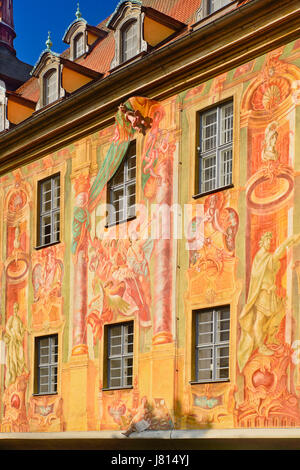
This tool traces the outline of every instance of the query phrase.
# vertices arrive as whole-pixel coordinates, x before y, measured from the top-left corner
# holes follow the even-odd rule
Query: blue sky
[[[32,65],[36,63],[42,51],[46,48],[45,44],[48,35],[48,31],[51,31],[52,49],[55,52],[60,53],[68,47],[62,40],[65,31],[75,18],[75,14],[77,7],[77,0],[13,0],[15,29],[17,35],[14,44],[19,59]],[[82,16],[90,25],[96,25],[108,17],[114,10],[118,3],[118,0],[79,0]]]

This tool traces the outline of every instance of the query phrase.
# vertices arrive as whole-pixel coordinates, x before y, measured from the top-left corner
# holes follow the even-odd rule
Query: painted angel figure
[[[142,134],[145,135],[147,129],[151,127],[152,122],[152,118],[142,116],[142,115],[139,110],[134,110],[134,111],[127,108],[125,104],[121,103],[119,107],[120,111],[125,114],[125,117],[126,121],[130,122],[132,126],[133,129]]]
[[[142,327],[147,327],[151,326],[150,306],[151,302],[149,271],[149,263],[153,248],[154,243],[152,239],[136,239],[138,240],[131,239],[130,242],[127,253],[127,284],[129,293],[135,304],[138,309],[139,321]]]
[[[98,339],[101,340],[103,332],[103,325],[112,321],[117,314],[129,315],[131,311],[131,306],[122,298],[125,290],[125,286],[123,282],[115,283],[111,280],[104,282],[97,278],[95,278],[94,285],[94,290],[95,296],[88,305],[92,312],[87,317],[87,324],[91,326],[93,332],[94,342],[95,344]]]

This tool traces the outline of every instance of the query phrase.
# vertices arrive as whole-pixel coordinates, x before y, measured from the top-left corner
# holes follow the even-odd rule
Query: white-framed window
[[[78,58],[83,55],[85,51],[85,47],[84,34],[83,32],[79,33],[78,33],[74,39],[74,60]]]
[[[230,325],[230,306],[218,307],[210,309],[200,310],[194,312],[195,316],[195,382],[204,382],[225,381],[229,380],[229,347]]]
[[[208,10],[209,14],[211,14],[215,12],[225,6],[229,4],[232,0],[208,0]]]
[[[38,237],[39,247],[46,246],[60,241],[60,174],[57,174],[39,182],[38,187],[39,209]]]
[[[0,132],[4,130],[5,128],[5,103],[0,101]]]
[[[46,74],[45,73],[43,87],[44,85],[44,104],[45,106],[57,100],[58,98],[58,83],[57,72],[55,69],[51,69]]]
[[[58,377],[58,334],[53,335],[38,337],[35,339],[36,357],[36,387],[35,393],[39,395],[52,394],[57,393]]]
[[[131,387],[133,383],[133,376],[134,332],[134,325],[133,321],[121,324],[108,325],[108,334],[107,343],[108,347],[107,356],[107,380],[108,388],[122,388]]]
[[[108,184],[108,201],[111,209],[109,215],[108,225],[123,222],[132,218],[135,217],[136,193],[136,142],[132,141],[124,158],[117,171]]]
[[[203,193],[215,190],[232,184],[232,166],[233,144],[233,102],[231,101],[216,106],[200,114],[199,125],[200,125],[199,138],[199,193]]]
[[[6,112],[6,101],[7,103],[6,96],[6,88],[5,84],[1,79],[0,82],[0,132],[6,129],[7,125]]]
[[[121,56],[122,58],[122,62],[125,62],[133,57],[137,54],[138,47],[137,40],[138,42],[137,33],[137,20],[131,20],[122,27],[121,34],[121,48],[122,52]]]

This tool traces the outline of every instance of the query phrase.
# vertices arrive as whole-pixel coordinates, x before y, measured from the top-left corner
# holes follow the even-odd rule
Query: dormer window
[[[110,29],[114,32],[115,48],[115,54],[111,64],[111,70],[139,57],[180,31],[186,26],[183,23],[152,8],[143,6],[141,0],[120,0],[116,9],[106,25]]]
[[[0,132],[7,128],[6,112],[6,90],[4,82],[0,80]]]
[[[137,54],[137,39],[138,41],[137,34],[137,21],[134,20],[126,23],[122,29],[121,34],[122,59],[123,62],[125,62],[133,57]]]
[[[85,53],[86,45],[85,47],[84,33],[78,33],[74,39],[74,61]]]
[[[76,62],[72,61],[53,52],[47,46],[47,50],[43,52],[32,71],[32,75],[39,79],[39,86],[41,91],[39,100],[36,106],[36,111],[63,98],[67,95],[75,91],[93,80],[101,78],[103,74],[83,66]],[[31,103],[25,103],[30,107],[31,107]]]
[[[110,19],[107,25],[108,28],[114,30],[115,48],[115,55],[111,65],[111,69],[117,67],[142,53],[147,51],[148,46],[146,42],[143,38],[143,29],[142,25],[143,21],[143,16],[140,2],[133,0],[124,0],[117,8],[115,12]]]
[[[1,102],[0,100],[0,132],[5,129],[5,106],[4,102]]]
[[[224,7],[228,5],[233,1],[231,0],[204,0],[206,1],[202,1],[201,5],[197,12],[196,17],[196,22],[200,21],[210,15],[216,12]]]
[[[70,54],[69,56],[70,60],[74,61],[84,55],[89,53],[94,44],[98,41],[103,39],[107,36],[107,32],[97,27],[92,26],[88,24],[86,20],[82,18],[81,13],[78,6],[76,13],[76,19],[70,24],[63,37],[63,41],[70,46]]]
[[[209,0],[209,14],[211,14],[215,12],[223,7],[227,5],[232,1],[230,0]]]
[[[57,70],[53,69],[51,69],[45,74],[44,79],[44,105],[47,105],[57,100],[58,96],[58,87]]]

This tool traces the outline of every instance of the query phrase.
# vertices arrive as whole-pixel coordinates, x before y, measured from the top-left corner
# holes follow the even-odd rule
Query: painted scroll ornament
[[[253,211],[257,211],[272,212],[279,209],[281,207],[288,201],[293,192],[294,186],[293,170],[289,167],[281,164],[275,163],[267,167],[263,167],[250,178],[247,185],[246,194],[248,205]],[[277,188],[272,193],[264,191],[264,183],[271,183],[275,181],[278,183]],[[258,194],[262,191],[262,195]]]
[[[29,377],[29,373],[24,372],[16,378],[15,382],[9,385],[5,390],[2,398],[4,407],[4,412],[1,424],[1,432],[29,432],[28,419],[26,409],[26,394]]]
[[[299,426],[300,422],[300,416],[297,397],[289,390],[288,377],[288,369],[291,365],[292,351],[289,345],[277,345],[273,344],[268,347],[272,350],[272,355],[262,355],[258,353],[254,354],[244,370],[245,382],[245,399],[239,407],[237,411],[237,424],[241,427],[276,427]]]
[[[264,110],[268,111],[277,107],[289,96],[290,90],[289,81],[281,77],[275,77],[269,78],[268,76],[268,80],[260,85],[255,92],[252,99],[252,105],[254,110]]]
[[[50,396],[31,396],[29,400],[29,404],[28,417],[29,422],[30,432],[60,432],[64,430],[63,405],[63,400],[60,396],[54,395],[53,396],[49,395]]]
[[[6,269],[6,273],[8,281],[13,284],[17,284],[21,282],[26,276],[28,272],[29,262],[28,257],[24,252],[21,257],[17,260],[13,257],[9,257],[6,261],[5,265]]]

